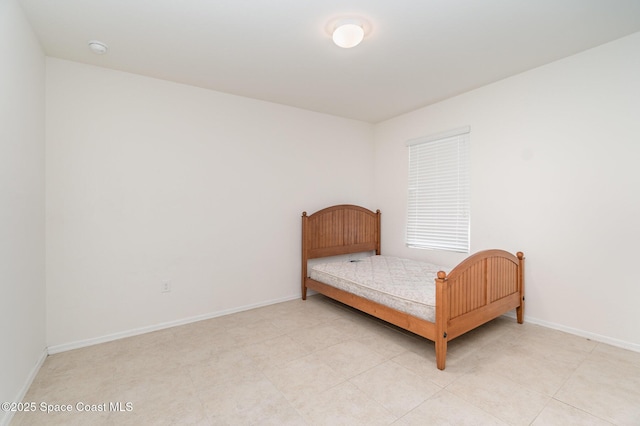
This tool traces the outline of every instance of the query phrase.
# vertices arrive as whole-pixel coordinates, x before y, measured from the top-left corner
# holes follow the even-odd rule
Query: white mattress
[[[435,323],[435,280],[438,271],[443,270],[449,272],[448,268],[424,262],[387,256],[374,256],[354,261],[323,263],[313,266],[310,271],[310,278],[357,295],[395,309]]]

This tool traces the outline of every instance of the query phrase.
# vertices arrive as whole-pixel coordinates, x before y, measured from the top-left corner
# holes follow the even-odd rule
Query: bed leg
[[[435,341],[436,361],[438,370],[443,370],[445,369],[447,349],[447,341],[445,337],[440,337]]]
[[[307,234],[307,228],[308,216],[306,211],[302,213],[302,255],[301,262],[302,260],[301,269],[301,294],[302,300],[307,300],[307,289],[306,285],[308,262],[308,255],[307,246],[309,238]]]
[[[524,301],[521,301],[522,305],[516,308],[517,323],[522,324],[523,324],[524,312]]]
[[[517,257],[519,261],[518,268],[518,284],[520,296],[520,306],[516,307],[517,323],[522,324],[524,320],[525,298],[524,272],[524,254],[521,252],[517,252]]]
[[[449,283],[445,271],[440,271],[437,273],[436,286],[436,319],[435,317],[436,333],[435,346],[437,367],[440,371],[445,369],[447,349],[447,328],[450,315],[449,308]]]

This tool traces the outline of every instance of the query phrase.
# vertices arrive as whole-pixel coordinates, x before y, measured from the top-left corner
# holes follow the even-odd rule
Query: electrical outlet
[[[170,281],[163,281],[161,285],[161,292],[163,293],[170,292],[171,290],[171,285]]]

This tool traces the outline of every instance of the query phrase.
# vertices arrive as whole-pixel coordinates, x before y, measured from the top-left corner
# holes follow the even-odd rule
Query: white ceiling
[[[640,31],[640,0],[128,0],[19,0],[47,55],[321,112],[375,123],[636,32]],[[371,31],[360,46],[350,49],[343,49],[333,45],[326,27],[334,18],[361,16],[371,24]],[[101,40],[111,47],[107,55],[94,55],[87,47],[88,40]]]

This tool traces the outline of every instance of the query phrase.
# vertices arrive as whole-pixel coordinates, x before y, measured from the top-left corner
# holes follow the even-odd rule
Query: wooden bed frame
[[[446,362],[447,342],[511,310],[516,309],[517,322],[522,324],[524,316],[524,255],[519,251],[516,256],[503,250],[487,250],[471,255],[455,267],[448,275],[442,271],[438,272],[436,280],[436,317],[434,323],[391,308],[309,278],[307,272],[308,259],[371,251],[380,254],[380,211],[373,212],[365,208],[353,205],[337,205],[320,210],[312,215],[302,212],[302,299],[306,300],[308,288],[435,342],[436,361],[438,369],[443,370]]]

